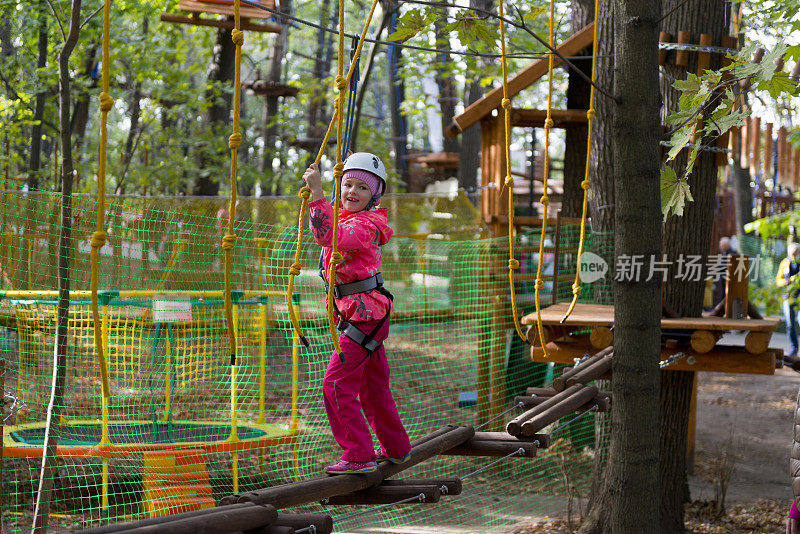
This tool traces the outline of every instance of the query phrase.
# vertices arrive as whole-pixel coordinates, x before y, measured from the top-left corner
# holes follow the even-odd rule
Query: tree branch
[[[62,42],[64,42],[68,39],[65,33],[58,14],[55,9],[55,7],[50,0],[45,0],[50,8],[58,25],[60,33],[62,37]]]

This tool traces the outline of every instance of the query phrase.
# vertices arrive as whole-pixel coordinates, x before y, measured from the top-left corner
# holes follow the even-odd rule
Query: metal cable
[[[571,423],[581,417],[589,413],[598,409],[599,407],[596,403],[594,406],[588,409],[574,417],[565,423],[562,424],[557,428],[554,431],[550,432],[550,437],[558,433],[567,427]]]
[[[521,456],[525,454],[525,449],[521,447],[519,449],[509,454],[490,463],[485,466],[458,478],[462,480],[486,470],[496,464],[504,460],[516,455],[520,455]],[[533,442],[538,446],[539,444],[538,440]]]
[[[515,405],[482,424],[474,428],[476,431],[481,428],[487,425],[495,420],[516,409],[524,406],[524,403],[520,402]]]
[[[425,494],[423,493],[418,494],[418,495],[404,499],[365,510],[349,514],[336,519],[338,521],[342,521],[365,515],[400,504],[416,501],[425,502]]]

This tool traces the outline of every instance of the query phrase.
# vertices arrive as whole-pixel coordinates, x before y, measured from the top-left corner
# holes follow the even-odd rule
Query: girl
[[[382,259],[382,246],[387,243],[393,232],[387,223],[388,211],[377,207],[386,186],[386,171],[379,158],[371,153],[360,152],[349,155],[343,167],[338,238],[338,249],[345,260],[336,268],[335,305],[339,320],[341,354],[333,353],[323,381],[324,404],[334,437],[344,451],[339,462],[327,467],[325,471],[331,475],[373,472],[377,469],[377,461],[406,462],[410,456],[410,442],[402,423],[389,387],[389,368],[383,344],[388,335],[392,303],[392,295],[383,288],[383,279],[379,270]],[[325,198],[317,165],[312,164],[302,176],[311,191],[310,216],[310,229],[317,243],[323,247],[321,275],[327,280],[333,235],[333,207]],[[371,435],[362,411],[382,445],[373,451]]]

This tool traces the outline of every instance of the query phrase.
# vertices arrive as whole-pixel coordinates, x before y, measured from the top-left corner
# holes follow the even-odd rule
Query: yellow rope
[[[544,257],[544,246],[546,235],[549,200],[547,193],[549,168],[550,164],[549,151],[549,135],[554,122],[551,117],[553,90],[553,79],[554,57],[553,52],[548,52],[548,90],[546,119],[544,124],[545,136],[543,182],[543,194],[540,200],[543,209],[542,220],[542,226],[539,246],[537,272],[535,283],[535,301],[537,320],[537,327],[544,357],[549,357],[546,346],[541,316],[540,292],[544,285],[541,277]],[[551,50],[554,46],[554,0],[550,0],[549,43]]]
[[[240,28],[240,0],[234,0],[234,14],[235,26],[231,33],[233,41],[236,47],[235,58],[233,113],[232,133],[229,137],[228,144],[231,155],[230,186],[230,195],[227,233],[222,239],[222,248],[224,252],[224,304],[229,342],[231,365],[235,365],[237,347],[232,308],[231,295],[231,266],[232,254],[236,241],[236,236],[234,232],[235,213],[237,200],[237,167],[238,161],[237,152],[241,142],[241,135],[239,125],[240,120],[241,88],[241,50],[244,40],[244,35]]]
[[[303,344],[307,347],[310,345],[302,333],[298,316],[292,300],[294,289],[294,279],[301,271],[302,242],[310,189],[304,185],[299,192],[301,199],[301,206],[299,211],[298,234],[294,261],[289,270],[289,278],[286,294],[287,308],[294,331]],[[336,80],[336,87],[339,94],[333,116],[329,124],[314,162],[317,166],[320,162],[333,130],[333,124],[337,123],[337,162],[341,163],[340,139],[341,135],[340,129],[342,122],[340,118],[343,107],[343,90],[339,90],[341,76],[343,68],[343,54],[344,46],[342,22],[343,18],[343,6],[339,5],[340,27],[339,74]],[[356,62],[360,56],[370,23],[372,19],[379,0],[373,0],[370,12],[365,23],[347,74],[343,79],[343,85],[346,90],[354,73]],[[334,206],[334,245],[337,245],[338,225],[339,180],[335,185],[336,200]],[[329,324],[334,321],[333,316],[333,301],[329,300],[328,304],[329,318]],[[340,351],[334,325],[331,332],[336,350]],[[336,166],[333,173],[336,178]],[[333,295],[331,290],[328,295]],[[333,274],[335,270],[332,266]]]
[[[583,191],[582,213],[579,244],[578,248],[575,280],[572,286],[573,298],[564,316],[561,320],[562,324],[572,312],[581,293],[580,276],[580,271],[581,259],[584,247],[585,239],[585,233],[588,210],[588,193],[590,186],[590,163],[592,136],[592,125],[595,114],[594,103],[594,84],[596,71],[597,49],[599,0],[595,0],[595,15],[593,35],[592,65],[589,107],[587,111],[587,146],[585,168],[585,176],[581,184]]]
[[[110,392],[107,363],[105,358],[102,332],[98,301],[99,259],[99,250],[106,244],[107,236],[104,230],[105,204],[105,180],[107,141],[107,115],[113,106],[114,100],[109,94],[110,2],[106,1],[103,6],[102,73],[100,100],[101,119],[100,124],[100,139],[98,163],[98,189],[96,229],[91,238],[91,274],[90,279],[91,301],[95,347],[98,356],[103,395],[107,400],[110,396]]]
[[[514,273],[520,266],[519,262],[515,257],[514,247],[515,235],[514,216],[513,193],[514,180],[511,174],[511,162],[510,145],[511,141],[510,100],[508,96],[507,67],[503,6],[503,0],[499,0],[498,5],[498,12],[500,20],[500,38],[502,65],[502,85],[503,93],[502,106],[504,110],[505,147],[506,174],[504,185],[508,192],[508,207],[509,269],[509,279],[513,321],[517,333],[522,340],[528,342],[520,323],[515,291]]]

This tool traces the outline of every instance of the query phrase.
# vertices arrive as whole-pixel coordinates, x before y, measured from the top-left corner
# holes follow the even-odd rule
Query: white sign
[[[154,296],[152,304],[153,322],[170,323],[186,321],[190,321],[192,316],[191,311],[191,302],[187,296],[184,298],[177,296]]]

